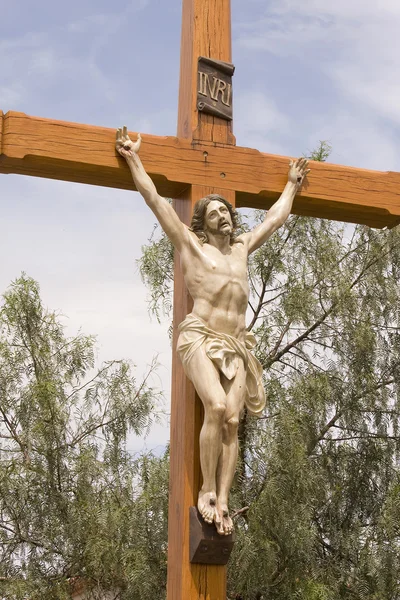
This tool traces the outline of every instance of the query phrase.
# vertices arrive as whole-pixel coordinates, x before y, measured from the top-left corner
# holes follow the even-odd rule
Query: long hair
[[[194,232],[202,243],[208,243],[208,237],[205,228],[205,216],[208,205],[213,201],[218,201],[224,204],[228,208],[232,221],[232,231],[230,235],[230,243],[234,244],[235,231],[238,226],[238,215],[231,204],[223,197],[218,194],[210,194],[199,200],[195,204],[191,223],[190,230]]]

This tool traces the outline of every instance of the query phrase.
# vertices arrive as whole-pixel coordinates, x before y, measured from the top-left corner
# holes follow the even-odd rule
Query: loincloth
[[[192,314],[188,314],[184,321],[177,327],[180,333],[177,345],[177,351],[185,370],[192,357],[199,347],[204,343],[206,353],[221,373],[229,380],[235,378],[239,365],[239,357],[243,360],[246,373],[246,391],[245,404],[250,414],[260,416],[265,406],[266,401],[264,388],[262,382],[262,367],[260,363],[249,350],[255,346],[256,341],[253,335],[247,331],[244,343],[234,337],[224,333],[217,332],[210,328],[200,319]]]

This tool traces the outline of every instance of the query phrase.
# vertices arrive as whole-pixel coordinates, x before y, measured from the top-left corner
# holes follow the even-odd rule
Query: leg
[[[238,427],[240,415],[244,405],[246,378],[246,374],[242,360],[240,360],[240,365],[237,373],[234,379],[230,381],[224,379],[223,386],[227,394],[227,405],[223,427],[222,436],[222,451],[219,460],[217,474],[217,518],[216,525],[218,532],[223,535],[229,535],[233,530],[233,525],[232,520],[229,515],[228,504],[229,493],[232,483],[236,468],[238,449]]]
[[[186,369],[186,374],[193,384],[204,406],[204,421],[200,435],[200,460],[203,479],[203,484],[199,493],[198,508],[205,521],[211,523],[216,519],[216,475],[218,462],[222,449],[222,433],[226,407],[226,394],[221,384],[219,372],[213,363],[206,354],[203,344],[193,355]]]

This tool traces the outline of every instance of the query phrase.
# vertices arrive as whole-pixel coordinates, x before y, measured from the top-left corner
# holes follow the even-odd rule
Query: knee
[[[224,430],[225,436],[229,439],[236,436],[237,434],[239,423],[239,417],[237,416],[231,416],[230,418],[226,420],[224,426]]]
[[[215,422],[216,421],[223,421],[225,414],[226,408],[226,404],[222,402],[217,402],[210,405],[206,411],[206,418]]]

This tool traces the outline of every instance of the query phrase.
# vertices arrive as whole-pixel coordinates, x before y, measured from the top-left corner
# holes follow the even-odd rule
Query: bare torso
[[[174,246],[179,251],[185,283],[194,301],[193,313],[215,332],[225,333],[243,341],[245,336],[245,318],[249,294],[247,271],[247,259],[249,254],[259,248],[288,217],[295,194],[308,172],[306,159],[291,161],[288,182],[279,200],[272,206],[263,222],[250,232],[245,232],[231,244],[231,236],[237,223],[229,204],[221,196],[212,195],[203,199],[203,205],[197,204],[197,216],[192,219],[192,226],[207,237],[208,243],[201,244],[197,236],[184,225],[169,203],[159,196],[152,181],[145,171],[138,155],[141,138],[134,142],[129,139],[127,128],[117,130],[117,151],[126,158],[136,186],[155,215]],[[219,534],[228,535],[233,531],[233,525],[228,508],[228,496],[235,470],[238,450],[238,424],[246,393],[247,368],[242,357],[237,358],[237,370],[233,378],[222,377],[212,358],[206,353],[205,344],[201,343],[183,363],[185,372],[194,385],[204,407],[204,421],[200,436],[200,459],[203,483],[199,493],[197,506],[204,520],[209,523],[215,522]],[[260,372],[257,376],[257,389],[263,385]],[[187,340],[182,343],[193,343]]]
[[[192,313],[196,315],[213,330],[229,334],[243,341],[246,327],[245,319],[249,293],[247,270],[247,257],[248,253],[246,244],[239,240],[232,244],[225,253],[207,243],[202,244],[194,233],[188,230],[189,242],[181,251],[181,261],[185,282],[194,302]]]

